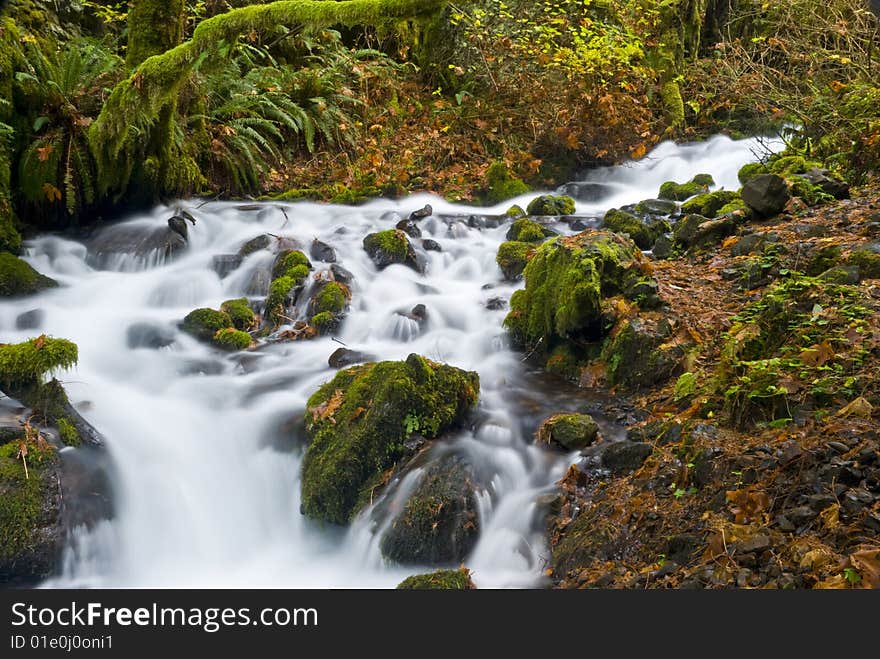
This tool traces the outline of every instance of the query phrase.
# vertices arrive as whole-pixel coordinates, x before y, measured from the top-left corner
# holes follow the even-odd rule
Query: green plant
[[[420,418],[416,415],[411,413],[406,415],[404,419],[404,424],[406,435],[411,435],[420,431],[421,426],[421,422]]]
[[[862,580],[861,576],[853,567],[848,567],[843,570],[844,577],[850,586],[850,587],[854,587],[858,585]]]

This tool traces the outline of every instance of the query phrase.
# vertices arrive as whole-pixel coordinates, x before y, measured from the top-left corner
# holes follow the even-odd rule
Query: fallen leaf
[[[40,162],[44,162],[48,160],[55,148],[50,144],[36,149],[38,155],[38,159]]]
[[[34,340],[34,347],[36,350],[40,350],[44,347],[46,340],[46,334],[42,334]]]
[[[816,368],[821,367],[835,356],[834,349],[827,340],[803,350],[800,354],[800,359],[805,365]]]
[[[870,418],[873,412],[873,407],[865,398],[860,396],[839,410],[835,416],[846,417],[854,415],[863,418]]]
[[[852,565],[859,573],[862,579],[860,583],[863,588],[867,588],[876,589],[880,588],[880,549],[871,549],[869,550],[863,550],[850,555],[849,560]]]
[[[42,189],[47,198],[49,202],[60,201],[62,197],[62,193],[59,189],[50,183],[43,183]]]

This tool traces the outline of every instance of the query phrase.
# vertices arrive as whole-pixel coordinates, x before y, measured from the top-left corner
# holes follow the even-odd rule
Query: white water
[[[404,576],[429,569],[386,565],[377,547],[381,525],[367,511],[346,531],[319,526],[299,514],[299,451],[278,447],[290,435],[291,419],[303,412],[308,395],[333,375],[326,358],[339,346],[328,338],[267,346],[254,353],[222,354],[178,331],[176,325],[193,307],[214,306],[246,292],[251,273],[272,258],[265,251],[249,256],[238,270],[222,280],[211,270],[212,255],[236,252],[243,242],[264,232],[294,237],[306,248],[315,236],[335,247],[341,264],[354,274],[352,310],[336,337],[349,347],[385,359],[402,359],[412,352],[478,372],[481,378],[480,420],[474,432],[462,432],[446,445],[464,456],[484,478],[479,498],[482,533],[478,545],[465,562],[479,587],[533,587],[541,584],[546,552],[534,501],[563,475],[574,456],[558,456],[533,447],[522,432],[516,389],[529,388],[520,355],[508,349],[501,323],[506,311],[487,311],[484,303],[493,296],[508,298],[516,286],[503,283],[494,259],[508,226],[480,231],[459,223],[448,229],[437,214],[500,214],[514,201],[525,205],[534,193],[489,210],[456,206],[425,194],[394,202],[381,199],[359,208],[302,203],[266,206],[260,212],[236,210],[233,203],[212,203],[192,212],[198,219],[187,250],[172,262],[119,260],[116,272],[91,268],[83,244],[49,236],[29,242],[27,260],[63,286],[34,298],[0,303],[0,342],[18,342],[41,332],[75,341],[81,350],[79,367],[62,378],[74,403],[105,438],[117,468],[115,518],[74,534],[60,576],[45,585],[69,587],[394,587]],[[760,149],[756,142],[716,138],[692,147],[663,144],[639,164],[594,172],[590,179],[613,185],[613,198],[577,207],[584,215],[654,196],[663,180],[685,181],[698,172],[710,172],[721,187],[736,188],[736,171]],[[427,275],[397,265],[378,272],[360,245],[363,235],[393,226],[397,219],[429,202],[436,215],[419,223],[425,237],[439,241],[444,252],[428,252]],[[157,323],[173,335],[174,343],[164,349],[127,348],[127,329],[137,322]],[[37,307],[46,313],[39,330],[15,330],[16,316]],[[131,220],[149,227],[164,226],[171,210],[162,208]],[[395,313],[426,304],[429,319],[423,328]],[[387,496],[405,497],[419,476],[414,472]]]

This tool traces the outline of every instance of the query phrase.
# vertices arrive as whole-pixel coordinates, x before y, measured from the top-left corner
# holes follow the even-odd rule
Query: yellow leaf
[[[47,198],[49,202],[60,201],[62,197],[62,193],[59,189],[50,183],[43,183],[42,189]]]
[[[853,415],[864,418],[870,418],[873,411],[873,407],[865,398],[860,396],[842,408],[837,412],[836,416],[845,417]]]

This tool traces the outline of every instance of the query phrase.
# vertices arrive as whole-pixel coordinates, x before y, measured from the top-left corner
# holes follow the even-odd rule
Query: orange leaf
[[[41,334],[34,342],[34,347],[37,351],[44,347],[46,339],[46,334]]]
[[[41,163],[47,161],[51,154],[54,150],[54,148],[51,144],[36,149],[38,155],[38,159]]]
[[[43,183],[42,189],[47,198],[49,202],[60,201],[62,197],[62,194],[60,190],[50,183]]]

